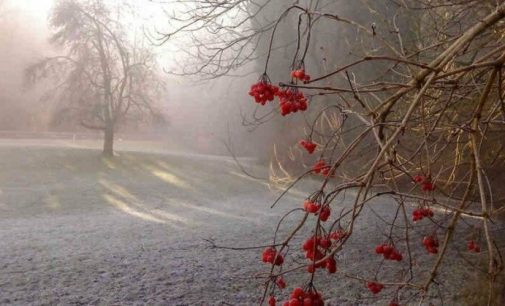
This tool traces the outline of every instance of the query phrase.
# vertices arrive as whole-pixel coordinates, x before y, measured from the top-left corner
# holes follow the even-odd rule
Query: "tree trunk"
[[[106,126],[104,132],[104,140],[103,151],[103,155],[107,157],[112,157],[113,155],[114,132],[114,129],[112,125],[113,124],[106,124]]]

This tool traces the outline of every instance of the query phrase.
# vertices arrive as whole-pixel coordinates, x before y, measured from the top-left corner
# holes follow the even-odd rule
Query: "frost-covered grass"
[[[237,169],[231,159],[211,156],[130,152],[120,151],[118,156],[112,160],[102,159],[98,150],[55,146],[28,146],[2,145],[0,151],[0,303],[21,305],[32,304],[104,304],[195,305],[227,303],[246,303],[255,293],[256,283],[246,280],[257,267],[250,265],[256,261],[256,252],[239,253],[208,249],[202,238],[215,238],[221,243],[248,245],[269,239],[274,223],[280,210],[268,210],[268,206],[279,192],[269,191],[264,182],[256,181],[245,176]]]
[[[111,160],[101,158],[98,150],[84,146],[53,142],[51,146],[40,146],[41,142],[0,143],[0,282],[0,304],[14,305],[255,305],[261,292],[260,281],[252,277],[266,268],[260,261],[259,250],[235,251],[209,248],[203,238],[214,238],[217,243],[232,246],[248,246],[270,243],[275,224],[282,213],[301,204],[305,193],[294,190],[273,210],[268,208],[280,191],[268,188],[266,183],[244,176],[230,158],[192,154],[119,151],[119,156]],[[339,272],[373,276],[378,259],[371,251],[379,241],[377,236],[378,220],[369,210],[365,210],[363,218],[357,223],[355,234],[338,259]],[[318,284],[329,305],[374,305],[378,301],[365,288],[363,283],[336,275],[330,278],[324,273]],[[303,272],[286,278],[289,288],[304,283],[307,275]],[[390,212],[387,199],[374,204],[374,211],[386,217]],[[452,273],[447,278],[456,281],[456,288],[463,282],[461,275]],[[416,269],[432,259],[423,254],[416,263]],[[379,300],[386,304],[392,293],[385,289]],[[283,228],[288,230],[301,215],[294,215]],[[267,170],[255,165],[254,173],[265,174]],[[441,287],[452,296],[455,287]],[[149,147],[125,147],[145,152]],[[287,264],[297,258],[287,257]]]

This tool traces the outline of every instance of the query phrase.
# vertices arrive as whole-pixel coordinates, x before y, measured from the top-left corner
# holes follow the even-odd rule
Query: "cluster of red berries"
[[[308,252],[313,251],[315,247],[319,246],[324,249],[328,249],[331,245],[331,240],[327,238],[323,237],[324,238],[312,236],[304,242],[302,246],[303,250]],[[314,259],[313,257],[309,256],[306,258]],[[322,257],[318,259],[320,259],[323,257],[321,256]]]
[[[298,287],[293,290],[290,296],[290,300],[285,302],[282,306],[324,306],[324,302],[320,293],[312,290],[305,291],[301,288]]]
[[[311,78],[310,75],[306,74],[304,69],[299,69],[291,71],[291,76],[292,78],[300,80],[304,82],[304,83],[309,82]]]
[[[321,209],[321,205],[317,203],[310,200],[305,200],[304,203],[304,210],[309,213],[317,214],[319,215],[319,219],[324,222],[327,221],[331,213],[331,210],[329,206],[323,206]]]
[[[378,294],[384,287],[384,285],[380,283],[374,282],[367,282],[367,286],[370,291],[374,294]]]
[[[437,254],[438,252],[438,248],[439,244],[437,239],[435,238],[437,237],[430,236],[426,236],[423,238],[423,242],[422,242],[428,252],[433,254]]]
[[[310,140],[300,140],[299,144],[306,149],[309,154],[312,154],[315,150],[317,146],[318,145],[314,143]]]
[[[329,171],[331,170],[331,166],[326,164],[327,163],[323,160],[319,160],[313,165],[312,169],[315,173],[324,175],[325,176],[329,176],[334,174],[334,171]]]
[[[258,103],[262,105],[265,105],[268,101],[272,101],[279,91],[279,87],[275,86],[264,80],[261,80],[257,83],[252,85],[250,89],[249,94],[250,96],[254,97],[256,103]]]
[[[262,261],[265,263],[270,263],[276,265],[282,265],[284,262],[284,258],[280,253],[279,255],[274,247],[268,247],[263,251],[262,256]]]
[[[325,237],[322,238],[313,236],[305,241],[301,248],[305,251],[306,258],[313,262],[316,261],[320,261],[324,256],[323,252],[331,247],[332,243],[330,239]],[[321,268],[325,267],[331,274],[337,272],[336,261],[334,258],[329,258],[323,262],[315,264],[316,265],[312,264],[307,267],[307,271],[312,274],[317,268]]]
[[[308,106],[308,101],[304,94],[296,88],[289,87],[281,90],[276,86],[271,84],[266,74],[264,74],[259,81],[251,86],[249,92],[250,96],[254,97],[256,103],[264,105],[269,101],[273,101],[276,95],[279,99],[280,112],[282,116],[299,111],[305,111]],[[295,75],[301,76],[300,71]],[[303,77],[305,78],[308,76],[303,73]]]
[[[377,245],[374,251],[378,254],[382,254],[385,260],[392,260],[401,261],[403,258],[401,254],[394,246],[383,243],[385,244]]]
[[[435,188],[434,184],[432,183],[430,179],[422,175],[417,175],[414,177],[414,181],[419,184],[421,184],[421,187],[423,191],[433,191]]]
[[[279,103],[282,117],[289,114],[299,111],[304,111],[308,108],[307,99],[302,92],[294,88],[285,88],[287,89],[277,91],[277,95],[279,98]]]
[[[413,221],[417,221],[421,220],[425,217],[433,217],[434,213],[433,212],[430,208],[417,208],[419,209],[415,209],[412,214],[413,218]]]
[[[306,258],[317,261],[323,258],[324,254],[322,253],[318,247],[325,249],[329,248],[331,245],[331,241],[329,241],[325,238],[321,239],[321,237],[317,237],[313,236],[305,241],[302,246],[302,248],[306,253]]]
[[[474,240],[470,240],[469,242],[468,240],[467,247],[468,251],[474,251],[476,253],[480,253],[480,246],[476,244]]]
[[[317,268],[320,268],[325,267],[330,274],[336,273],[337,270],[336,261],[334,258],[329,258],[324,262],[320,264],[312,264],[308,265],[307,270],[308,273],[314,273]]]

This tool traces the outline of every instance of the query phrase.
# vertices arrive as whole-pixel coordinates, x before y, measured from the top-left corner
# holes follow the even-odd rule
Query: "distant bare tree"
[[[55,7],[49,20],[54,32],[51,38],[51,43],[63,49],[66,54],[47,58],[26,68],[27,84],[33,84],[41,79],[49,77],[58,82],[53,91],[64,106],[62,111],[66,117],[78,120],[83,127],[104,131],[103,155],[113,156],[114,133],[119,121],[126,119],[127,114],[134,112],[144,112],[155,114],[158,119],[159,114],[155,107],[156,100],[164,88],[156,67],[156,59],[149,49],[137,46],[134,42],[130,42],[119,20],[114,20],[110,10],[101,0],[91,1],[78,1],[62,0]]]

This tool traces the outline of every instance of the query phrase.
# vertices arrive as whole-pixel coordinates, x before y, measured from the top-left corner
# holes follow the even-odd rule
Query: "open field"
[[[222,242],[252,244],[264,234],[269,233],[276,219],[276,212],[265,209],[277,193],[268,192],[263,182],[254,181],[240,173],[230,159],[220,157],[176,154],[169,155],[123,152],[113,161],[102,159],[98,150],[83,149],[87,144],[79,144],[80,148],[70,147],[59,141],[52,142],[50,146],[39,146],[38,141],[21,141],[22,146],[5,141],[0,148],[0,267],[0,304],[117,304],[218,304],[223,301],[249,301],[256,285],[248,281],[239,282],[237,278],[247,277],[257,254],[253,252],[234,254],[225,251],[208,249],[202,238],[214,237]],[[242,266],[231,266],[231,262],[243,262]],[[204,302],[209,294],[217,299]]]
[[[214,238],[220,245],[247,246],[269,243],[276,223],[283,212],[300,204],[306,193],[295,189],[274,209],[269,209],[270,204],[279,194],[279,190],[270,190],[265,182],[252,179],[242,174],[231,159],[224,157],[174,153],[147,153],[137,144],[137,151],[119,151],[119,156],[112,160],[103,159],[90,143],[70,146],[56,141],[50,146],[41,146],[42,141],[13,141],[1,140],[0,148],[0,304],[7,305],[255,305],[260,292],[260,281],[250,278],[263,269],[258,250],[236,251],[209,248],[204,238]],[[377,217],[366,210],[348,250],[344,250],[338,260],[339,270],[346,273],[367,272],[377,260],[370,251],[375,244]],[[329,305],[371,305],[376,302],[360,281],[339,278],[338,274],[328,281],[329,286],[321,285]],[[378,201],[373,211],[383,216],[388,215],[387,201]],[[466,269],[446,276],[458,286],[462,283]],[[441,284],[449,303],[455,287],[446,288]],[[424,255],[415,266],[422,269],[424,261],[433,260]],[[391,292],[385,290],[381,301],[387,302]],[[254,171],[265,174],[265,169],[255,165]],[[287,279],[288,285],[296,283],[295,276]],[[287,220],[287,227],[301,216]],[[450,264],[462,264],[459,259]],[[434,298],[435,305],[441,304]]]

